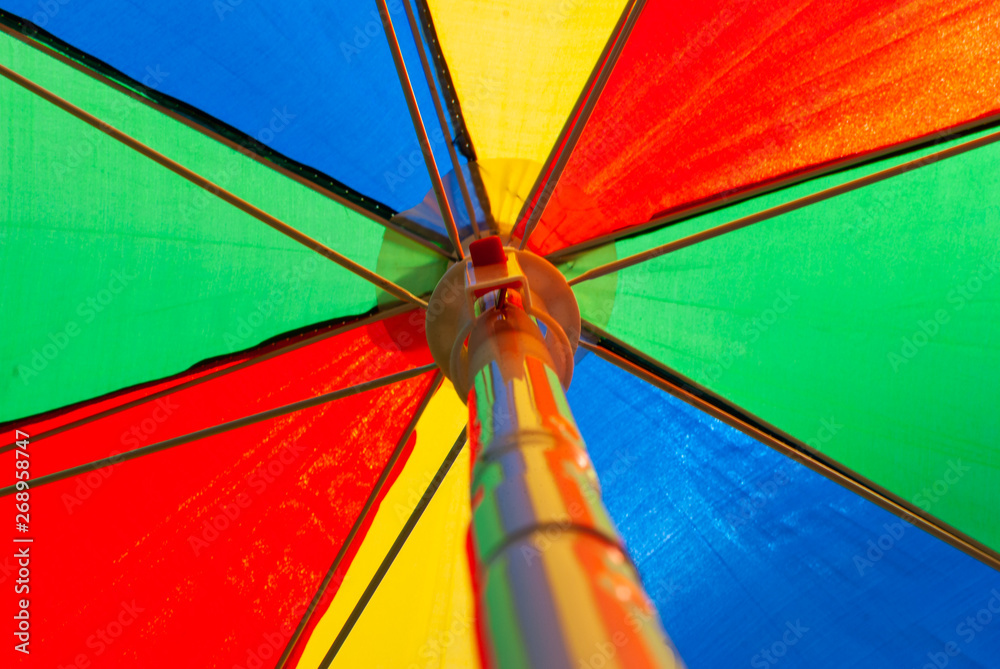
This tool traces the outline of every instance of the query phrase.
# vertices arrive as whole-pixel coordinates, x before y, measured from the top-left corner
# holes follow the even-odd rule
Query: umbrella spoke
[[[410,28],[415,41],[426,81],[430,92],[439,124],[442,130],[453,168],[456,176],[471,225],[477,237],[481,234],[468,186],[460,164],[445,114],[440,94],[436,85],[418,23],[413,9],[409,0],[403,0]]]
[[[437,369],[436,364],[429,364],[334,391],[241,418],[126,452],[33,479],[30,487],[35,488],[122,462],[135,459],[178,446],[219,435],[236,429],[304,410],[413,378]],[[15,485],[0,489],[0,498],[15,493]]]
[[[206,116],[201,112],[177,99],[168,99],[169,103],[182,110],[184,115],[164,104],[164,96],[119,72],[110,75],[65,55],[75,53],[73,47],[54,38],[60,50],[39,42],[0,22],[0,32],[93,79],[123,95],[154,110],[287,177],[380,225],[396,232],[441,256],[451,259],[451,255],[429,239],[390,221],[392,212],[388,207],[356,192],[351,188],[282,154],[274,154],[298,167],[298,172],[262,153],[253,138],[233,139],[223,135],[213,125],[222,122],[210,117],[196,121],[189,118]],[[368,208],[359,204],[358,199],[368,203]],[[132,88],[123,85],[120,81],[129,81]],[[82,60],[86,55],[77,52],[76,56]]]
[[[843,194],[908,172],[990,144],[1000,140],[1000,130],[978,138],[880,171],[809,195],[682,238],[674,241],[591,269],[570,280],[571,285],[594,279],[662,256],[749,226]]]
[[[630,0],[623,12],[582,91],[553,146],[515,221],[515,228],[530,210],[530,215],[525,224],[524,234],[518,245],[518,249],[524,249],[530,236],[538,223],[551,196],[555,186],[607,82],[635,24],[645,5],[645,0]],[[533,206],[532,202],[537,196],[538,201]]]
[[[425,410],[444,379],[443,374],[439,371],[410,422],[400,437],[395,448],[357,518],[343,542],[331,566],[289,640],[284,651],[278,660],[275,669],[283,669],[295,646],[310,621],[312,616],[326,595],[328,589],[360,530],[365,524],[369,514],[377,501],[381,496],[390,475]]]
[[[361,597],[354,607],[321,663],[318,669],[328,669],[345,642],[372,597],[414,528],[450,470],[452,465],[466,444],[466,428],[463,429],[408,518],[389,551],[376,571]]]
[[[187,389],[228,374],[291,352],[352,330],[405,312],[414,308],[408,305],[400,305],[364,318],[348,322],[295,343],[280,347],[230,366],[154,393],[70,422],[33,436],[31,441],[33,445],[42,440],[131,408],[138,406]],[[60,411],[104,400],[111,396],[136,388],[132,386],[107,395],[87,400],[73,407],[67,407]],[[16,421],[22,425],[34,420],[44,420],[45,413]],[[0,453],[15,449],[15,444],[0,446]]]
[[[457,226],[430,144],[426,129],[420,114],[412,84],[406,69],[399,44],[385,0],[377,0],[377,4],[395,66],[424,158],[426,167],[429,174],[441,214],[444,219],[449,236],[459,258],[465,258]],[[418,43],[418,49],[423,54],[422,49]]]
[[[657,215],[647,222],[633,225],[558,249],[545,256],[554,263],[573,255],[623,239],[636,236],[698,216],[708,214],[745,201],[805,182],[860,167],[904,152],[915,151],[948,141],[948,140],[989,128],[1000,124],[1000,114],[995,114],[934,133],[930,138],[924,137],[892,145],[880,150],[865,153],[793,173],[758,186],[749,188],[737,193],[732,190],[716,194],[704,202],[667,214]]]
[[[281,233],[343,267],[399,299],[421,306],[426,306],[426,302],[400,286],[386,279],[301,232],[151,148],[4,66],[0,65],[0,75],[51,103],[191,182],[271,227]]]
[[[735,428],[914,525],[996,569],[1000,569],[1000,554],[985,545],[788,434],[666,365],[653,359],[591,323],[583,321],[584,336],[581,340],[581,346],[623,369]]]

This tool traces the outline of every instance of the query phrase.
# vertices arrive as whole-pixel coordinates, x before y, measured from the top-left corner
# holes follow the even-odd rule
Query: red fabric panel
[[[32,490],[31,504],[33,641],[25,666],[71,667],[79,656],[99,667],[240,667],[273,665],[325,574],[434,376],[430,374]],[[143,443],[150,443],[230,419],[431,362],[421,330],[423,313],[414,312],[355,328],[268,360],[225,374],[170,395],[75,428],[29,447],[32,477],[119,451],[131,427],[151,418],[157,425]],[[12,454],[4,453],[1,466],[13,472]],[[11,597],[1,608],[13,615]],[[0,581],[14,578],[0,567]]]
[[[337,334],[338,328],[332,328],[333,335],[310,344],[136,406],[39,441],[33,457],[32,476],[36,477],[103,458],[331,391],[432,362],[422,332],[423,314],[415,311]],[[34,435],[32,429],[16,426]]]
[[[350,544],[343,560],[334,573],[329,585],[320,598],[316,603],[315,609],[291,653],[287,663],[287,667],[297,667],[313,633],[332,603],[339,588],[345,578],[353,560],[362,543],[361,539],[367,534],[375,518],[375,513],[389,489],[394,484],[402,470],[403,466],[412,452],[417,440],[417,434],[415,430],[408,440],[399,461],[392,470],[372,512],[366,515],[362,522],[357,535],[357,539]]]
[[[39,435],[47,431],[59,428],[151,395],[237,364],[247,357],[243,355],[223,362],[198,368],[170,378],[127,389],[64,409],[55,410],[26,419],[12,422],[8,425],[16,424],[18,428],[33,435]],[[5,430],[0,433],[0,445],[7,446],[15,440],[14,430]]]
[[[979,0],[833,0],[824,3],[805,0],[708,0],[696,3],[649,0],[557,186],[528,248],[544,254],[814,167],[925,136],[1000,111],[1000,3]]]
[[[196,365],[191,369],[167,378],[127,388],[65,408],[58,409],[19,420],[7,422],[0,432],[0,447],[14,443],[14,430],[5,428],[14,425],[36,438],[50,430],[57,429],[105,412],[114,410],[127,404],[235,366],[245,361],[273,355],[281,351],[354,327],[352,323],[343,323],[298,334]]]

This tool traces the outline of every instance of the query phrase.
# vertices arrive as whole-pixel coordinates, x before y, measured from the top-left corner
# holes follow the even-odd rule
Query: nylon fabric
[[[1000,341],[995,323],[1000,294],[1000,147],[995,143],[617,272],[613,298],[602,292],[581,300],[584,318],[604,319],[611,333],[993,549],[1000,550],[1000,529],[991,510],[1000,504],[1000,417],[994,409],[999,404]],[[620,242],[618,256],[628,255],[650,242],[641,238]],[[579,295],[587,294],[589,281],[575,287]]]
[[[921,667],[945,661],[950,668],[975,669],[992,666],[1000,655],[1000,636],[992,632],[1000,605],[1000,576],[994,570],[745,435],[589,353],[579,362],[568,396],[600,478],[604,501],[626,542],[672,640],[689,667],[808,667],[816,669],[851,667]],[[961,651],[956,657],[946,654],[947,643]]]
[[[254,0],[181,0],[160,6],[98,2],[41,3],[30,0],[2,0],[0,7],[29,21],[144,84],[191,105],[298,162],[303,163],[398,211],[419,202],[431,186],[374,0],[271,4]],[[422,110],[433,108],[401,2],[389,2],[390,11]],[[432,114],[423,114],[439,165],[449,161],[443,135]]]
[[[467,473],[470,467],[466,449],[459,455],[377,589],[330,667],[348,669],[361,666],[408,667],[412,665],[478,668],[473,626],[474,606],[465,549],[465,535],[469,520]],[[296,653],[296,668],[305,669],[319,666],[449,452],[468,418],[468,411],[446,380],[427,406],[415,427],[416,441],[412,452],[391,490],[387,492],[353,561],[335,576],[339,586],[328,607],[316,615]],[[397,630],[392,643],[385,643],[385,629]]]
[[[541,165],[525,160],[488,159],[469,163],[464,173],[466,181],[478,185],[473,211],[481,230],[494,229],[503,239],[509,235],[514,226],[518,214],[538,175]],[[434,231],[441,240],[447,239],[447,229],[434,193],[430,192],[421,204],[394,216],[393,221],[404,227],[411,228],[415,225],[427,231]],[[466,207],[459,205],[459,183],[454,171],[443,176],[444,191],[453,203],[453,211],[461,240],[474,233]],[[483,202],[487,203],[487,212],[483,210]]]
[[[330,669],[348,669],[369,666],[404,667],[414,666],[462,669],[481,669],[475,635],[475,608],[465,550],[465,532],[468,522],[468,450],[464,449],[456,460],[364,612],[332,664]],[[386,629],[395,630],[392,643],[385,643]]]
[[[173,667],[247,666],[278,657],[364,504],[434,376],[430,373],[399,383],[39,487],[32,492],[32,537],[45,551],[33,551],[32,567],[45,576],[31,592],[33,629],[30,665],[56,667],[86,659],[114,666]],[[128,438],[150,443],[239,414],[406,369],[428,357],[425,345],[401,352],[390,335],[406,324],[406,313],[394,321],[361,326],[262,363],[243,368],[31,445],[32,476],[48,471],[60,459],[129,449]],[[3,464],[13,469],[12,453],[4,453]]]
[[[455,0],[429,0],[429,5],[441,47],[455,87],[463,115],[479,160],[514,159],[544,163],[626,5],[623,0],[595,3],[567,2],[563,0],[503,0],[499,2],[468,3]]]
[[[80,465],[319,395],[374,380],[393,373],[431,362],[420,327],[409,322],[411,315],[422,324],[423,311],[413,311],[369,324],[332,329],[282,343],[288,350],[267,359],[262,352],[248,358],[252,363],[206,380],[69,429],[38,442],[31,469],[34,478]],[[44,419],[39,421],[17,421],[16,428],[34,435],[51,428],[54,421]],[[204,377],[202,372],[196,371],[151,387],[167,389],[178,383]],[[92,403],[94,407],[109,408],[131,394],[127,393],[109,400]],[[5,453],[1,458],[9,458],[13,467],[13,453]]]
[[[34,417],[28,422],[17,422],[18,427],[27,427],[31,435],[41,435],[51,430],[64,429],[77,423],[92,419],[99,414],[116,411],[129,402],[137,402],[158,393],[164,392],[172,388],[224,370],[246,360],[246,356],[234,356],[216,364],[208,363],[188,372],[160,381],[142,385],[87,402],[59,409]],[[0,433],[0,447],[11,444],[15,439],[13,430]]]
[[[647,3],[530,240],[529,249],[545,254],[702,203],[722,198],[838,160],[855,157],[916,138],[927,137],[971,120],[1000,112],[1000,72],[995,65],[1000,55],[1000,7],[990,2],[936,0],[918,3],[895,0],[812,2],[805,0],[772,0],[750,3],[740,0],[714,0],[693,5],[653,0]]]
[[[0,263],[5,271],[0,298],[11,327],[0,342],[0,361],[8,373],[0,377],[0,420],[26,416],[181,372],[204,359],[243,350],[289,330],[372,310],[380,290],[8,80],[0,79],[0,145],[5,148],[0,174],[7,195],[0,206]],[[444,260],[364,216],[1,32],[0,62],[367,267],[422,293],[444,269]]]

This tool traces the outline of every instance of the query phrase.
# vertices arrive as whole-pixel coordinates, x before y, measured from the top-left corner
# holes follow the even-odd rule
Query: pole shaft
[[[626,669],[663,669],[683,666],[664,635],[656,613],[602,503],[597,479],[537,323],[503,290],[488,308],[496,312],[478,320],[468,340],[471,376],[469,438],[473,453],[471,551],[483,658],[490,669],[577,669],[595,666]]]

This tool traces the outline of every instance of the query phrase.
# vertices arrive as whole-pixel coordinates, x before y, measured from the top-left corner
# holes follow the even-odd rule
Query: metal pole
[[[469,439],[474,460],[471,483],[472,517],[470,540],[482,657],[491,669],[577,669],[595,667],[630,669],[664,669],[684,666],[663,633],[657,615],[601,501],[599,483],[570,410],[556,367],[537,320],[525,310],[523,295],[513,288],[503,288],[482,295],[475,303],[475,323],[468,337]]]

